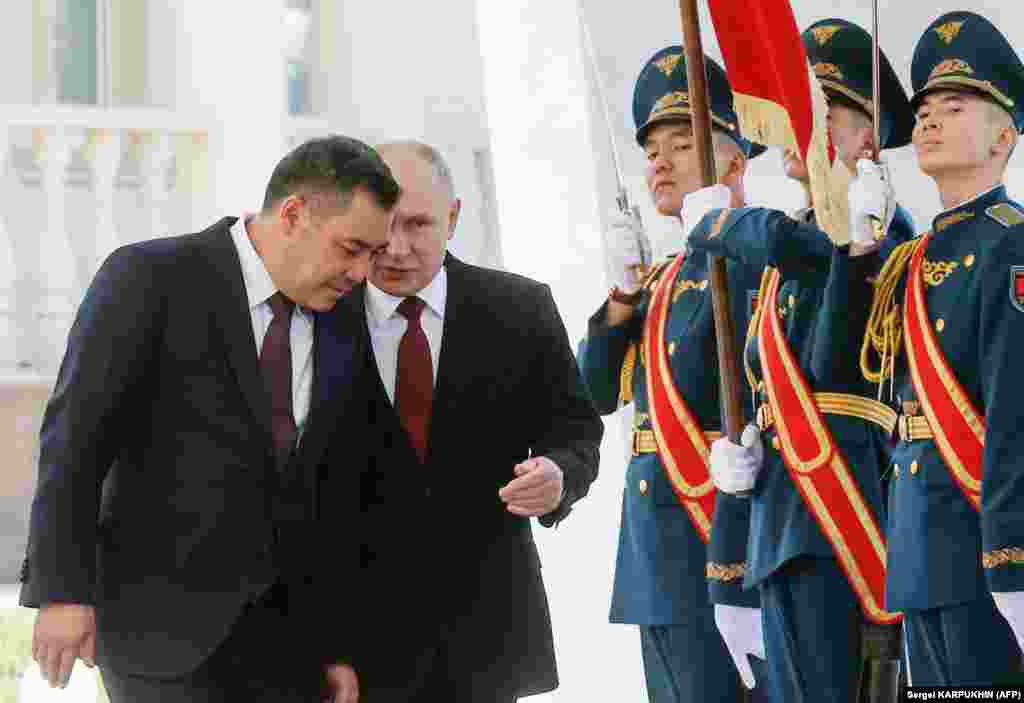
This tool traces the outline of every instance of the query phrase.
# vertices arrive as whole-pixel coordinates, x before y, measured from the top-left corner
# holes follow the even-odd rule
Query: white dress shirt
[[[396,380],[399,344],[409,322],[396,310],[404,298],[391,295],[368,283],[366,287],[365,305],[372,346],[380,375],[389,399],[393,405]],[[447,289],[447,271],[442,267],[429,284],[416,295],[426,303],[420,319],[430,349],[434,381],[436,385],[439,356],[441,348]]]
[[[267,300],[278,291],[247,233],[246,221],[252,217],[244,215],[231,227],[232,239],[239,256],[248,302],[257,355],[259,355],[265,335],[273,318],[273,313]],[[311,312],[296,304],[291,317],[290,334],[290,344],[292,363],[292,376],[293,412],[299,438],[301,436],[310,406],[313,376],[313,356],[314,322]]]

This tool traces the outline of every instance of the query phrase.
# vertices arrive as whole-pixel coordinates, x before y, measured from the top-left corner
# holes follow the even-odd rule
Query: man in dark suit
[[[342,423],[354,428],[366,414],[345,415],[354,364],[365,353],[332,312],[339,297],[365,279],[371,257],[386,244],[399,187],[377,153],[359,141],[336,136],[303,143],[275,167],[260,214],[224,219],[200,233],[148,241],[120,248],[101,266],[81,304],[42,426],[39,476],[22,579],[21,604],[38,608],[32,654],[52,685],[65,685],[76,658],[99,666],[113,702],[305,701],[318,699],[322,664],[299,625],[313,615],[313,605],[300,598],[308,573],[302,559],[311,523],[313,477],[331,433]],[[354,691],[354,671],[337,665],[327,673],[343,689]]]
[[[376,434],[367,444],[376,450],[362,479],[364,562],[360,647],[352,660],[370,703],[499,703],[554,689],[558,685],[548,607],[529,519],[535,516],[548,527],[563,519],[596,477],[603,428],[583,387],[563,323],[547,286],[517,275],[471,266],[445,252],[460,210],[446,163],[433,148],[416,142],[380,146],[380,152],[403,188],[388,249],[373,261],[369,282],[340,304],[353,318],[365,321],[371,342],[365,354],[363,374],[371,380],[370,424]],[[325,487],[324,502],[338,491]]]

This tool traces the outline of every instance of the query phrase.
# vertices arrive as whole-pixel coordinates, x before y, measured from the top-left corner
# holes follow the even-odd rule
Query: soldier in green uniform
[[[837,373],[832,354],[849,357],[850,340],[845,338],[849,266],[877,265],[874,259],[849,259],[845,249],[836,250],[830,265],[793,265],[777,255],[796,246],[759,211],[742,210],[724,213],[717,234],[712,230],[713,212],[690,236],[694,250],[721,254],[753,266],[770,266],[759,294],[759,311],[748,333],[745,358],[749,380],[759,399],[758,426],[769,441],[765,450],[754,427],[745,433],[743,448],[723,439],[712,445],[711,471],[717,487],[729,493],[753,492],[747,585],[761,593],[768,668],[768,689],[773,702],[820,701],[851,703],[859,700],[863,620],[891,626],[899,617],[884,610],[884,513],[880,479],[885,467],[887,437],[896,418],[857,372]],[[808,56],[828,99],[830,133],[839,158],[852,170],[860,157],[872,148],[871,37],[861,28],[842,19],[827,19],[813,25],[802,35]],[[879,173],[862,173],[850,191],[851,237],[874,245],[870,215],[882,215],[885,250],[914,236],[910,217],[891,202]],[[914,121],[909,101],[887,59],[881,54],[880,136],[882,149],[908,144]],[[815,224],[813,208],[797,214],[800,219]],[[800,162],[789,158],[788,172],[798,176]]]
[[[719,384],[706,254],[684,250],[656,267],[636,292],[616,289],[591,319],[579,364],[599,412],[609,414],[631,401],[635,407],[633,454],[627,472],[610,620],[639,625],[649,698],[657,702],[737,700],[742,693],[737,668],[748,688],[755,683],[747,655],[763,658],[758,593],[742,590],[749,525],[749,501],[715,491],[707,466],[708,443],[721,434]],[[690,104],[681,47],[670,47],[655,54],[642,71],[635,88],[633,112],[638,141],[648,158],[647,183],[658,213],[682,219],[682,239],[711,207],[744,205],[743,178],[748,157],[760,150],[741,136],[726,75],[714,60],[706,60],[718,186],[702,189],[690,119]],[[727,267],[733,317],[741,336],[753,307],[762,268],[731,262]],[[792,251],[802,259],[816,246],[820,263],[827,268],[832,246],[819,233],[777,213],[780,228],[801,230],[808,244]],[[630,253],[638,249],[627,228],[619,233],[619,247]]]
[[[992,684],[1019,667],[1024,624],[1024,412],[1019,356],[1024,345],[1024,211],[1009,198],[1003,184],[1006,166],[1024,128],[1024,65],[1006,38],[985,18],[967,11],[946,13],[931,23],[917,44],[912,62],[913,102],[917,119],[912,138],[920,167],[937,184],[943,208],[926,234],[894,251],[877,279],[861,364],[868,379],[890,383],[900,413],[889,497],[887,609],[903,612],[912,685]],[[872,291],[861,279],[855,286],[865,298]]]

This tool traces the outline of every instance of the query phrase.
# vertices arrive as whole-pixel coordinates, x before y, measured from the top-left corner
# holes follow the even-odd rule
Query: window
[[[33,58],[37,100],[42,102],[99,105],[141,104],[145,101],[147,0],[34,0],[35,15],[34,40],[40,48]]]
[[[58,0],[53,35],[53,55],[57,84],[56,98],[58,102],[71,103],[97,104],[99,95],[98,86],[98,53],[101,24],[98,14],[98,4],[103,5],[102,0]]]
[[[313,39],[313,13],[312,0],[286,0],[284,11],[284,22],[286,33],[286,45],[285,50],[288,112],[292,115],[304,115],[312,113],[312,62],[315,49]]]

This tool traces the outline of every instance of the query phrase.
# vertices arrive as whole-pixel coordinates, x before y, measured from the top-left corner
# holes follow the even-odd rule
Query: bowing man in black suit
[[[282,159],[273,172],[259,214],[225,218],[200,233],[143,242],[119,248],[102,264],[80,306],[41,429],[41,454],[20,603],[37,609],[32,654],[53,686],[65,686],[76,658],[99,666],[113,703],[317,700],[324,671],[301,626],[311,613],[301,595],[307,572],[302,557],[310,538],[313,479],[332,431],[364,421],[365,412],[344,421],[355,361],[362,361],[361,335],[340,325],[334,310],[337,299],[365,279],[371,257],[385,246],[399,187],[376,152],[356,140],[335,136],[307,142]],[[354,690],[354,671],[335,666],[330,677]]]
[[[503,703],[555,688],[558,684],[548,607],[529,517],[549,527],[564,518],[596,477],[603,426],[585,392],[565,330],[548,286],[517,275],[467,265],[445,252],[460,210],[448,167],[434,148],[418,143],[397,143],[378,147],[402,188],[389,246],[372,264],[369,281],[338,305],[366,323],[370,339],[363,374],[371,380],[370,425],[378,435],[367,442],[375,450],[362,481],[363,519],[362,634],[353,662],[370,703]],[[327,489],[323,501],[341,492]]]

